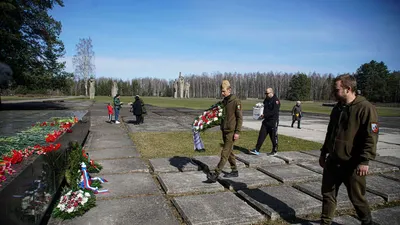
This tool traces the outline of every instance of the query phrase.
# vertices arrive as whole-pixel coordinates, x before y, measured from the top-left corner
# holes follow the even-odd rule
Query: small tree
[[[357,70],[355,75],[357,82],[358,89],[361,90],[362,95],[371,101],[376,102],[383,102],[387,98],[388,94],[387,85],[387,81],[389,77],[389,72],[387,66],[382,62],[379,63],[373,60],[368,63],[361,65]]]
[[[297,74],[292,77],[289,85],[289,89],[287,99],[295,101],[300,100],[309,100],[310,98],[311,84],[311,79],[307,77],[307,75],[300,73],[302,74]]]
[[[77,51],[73,58],[73,64],[75,68],[75,72],[76,78],[78,78],[84,80],[85,94],[85,96],[88,96],[88,82],[89,78],[94,78],[95,76],[95,67],[94,60],[95,54],[93,50],[93,47],[91,38],[90,37],[88,38],[84,38],[79,40],[79,42],[76,46],[76,51]]]

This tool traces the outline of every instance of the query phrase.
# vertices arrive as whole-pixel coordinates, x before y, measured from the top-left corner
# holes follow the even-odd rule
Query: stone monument
[[[118,91],[118,87],[117,82],[113,81],[113,85],[111,91],[111,97],[115,97],[117,95]]]
[[[186,82],[185,85],[184,98],[189,98],[190,83],[188,82]]]
[[[177,98],[178,86],[178,81],[176,80],[174,80],[173,85],[173,98]]]
[[[183,98],[184,96],[183,97],[184,88],[184,78],[181,74],[181,71],[179,74],[179,86],[180,96],[178,97]]]
[[[89,78],[89,91],[90,99],[94,99],[95,95],[95,79],[91,78],[90,80]]]

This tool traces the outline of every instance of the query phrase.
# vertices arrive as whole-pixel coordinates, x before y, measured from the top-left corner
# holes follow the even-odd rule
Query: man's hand
[[[362,176],[366,176],[368,173],[369,166],[367,165],[358,165],[357,170],[357,175]]]
[[[323,168],[324,168],[326,161],[326,154],[321,154],[319,160],[319,165]]]
[[[240,135],[238,134],[234,134],[234,138],[232,139],[237,140],[238,140]]]
[[[260,119],[261,119],[265,116],[263,115],[264,114],[260,115]]]

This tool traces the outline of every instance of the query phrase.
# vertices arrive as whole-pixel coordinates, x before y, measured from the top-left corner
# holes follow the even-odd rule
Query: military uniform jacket
[[[220,126],[220,127],[223,132],[233,132],[237,134],[239,134],[240,133],[243,121],[242,114],[241,101],[236,96],[231,94],[227,98],[226,96],[222,102],[223,106],[224,104],[223,119]]]
[[[324,144],[321,151],[324,154],[328,153],[331,158],[339,163],[351,161],[357,164],[368,165],[369,160],[374,159],[376,155],[376,147],[378,140],[379,127],[378,126],[378,116],[375,107],[362,96],[357,96],[353,102],[347,105],[340,103],[336,104],[331,113],[327,132]]]

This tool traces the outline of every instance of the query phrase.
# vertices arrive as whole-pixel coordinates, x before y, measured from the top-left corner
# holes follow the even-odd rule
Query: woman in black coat
[[[143,111],[142,109],[142,105],[140,100],[139,97],[136,96],[135,98],[135,102],[132,105],[133,110],[132,108],[133,113],[136,117],[136,123],[138,124],[143,123],[142,118],[141,120]]]

